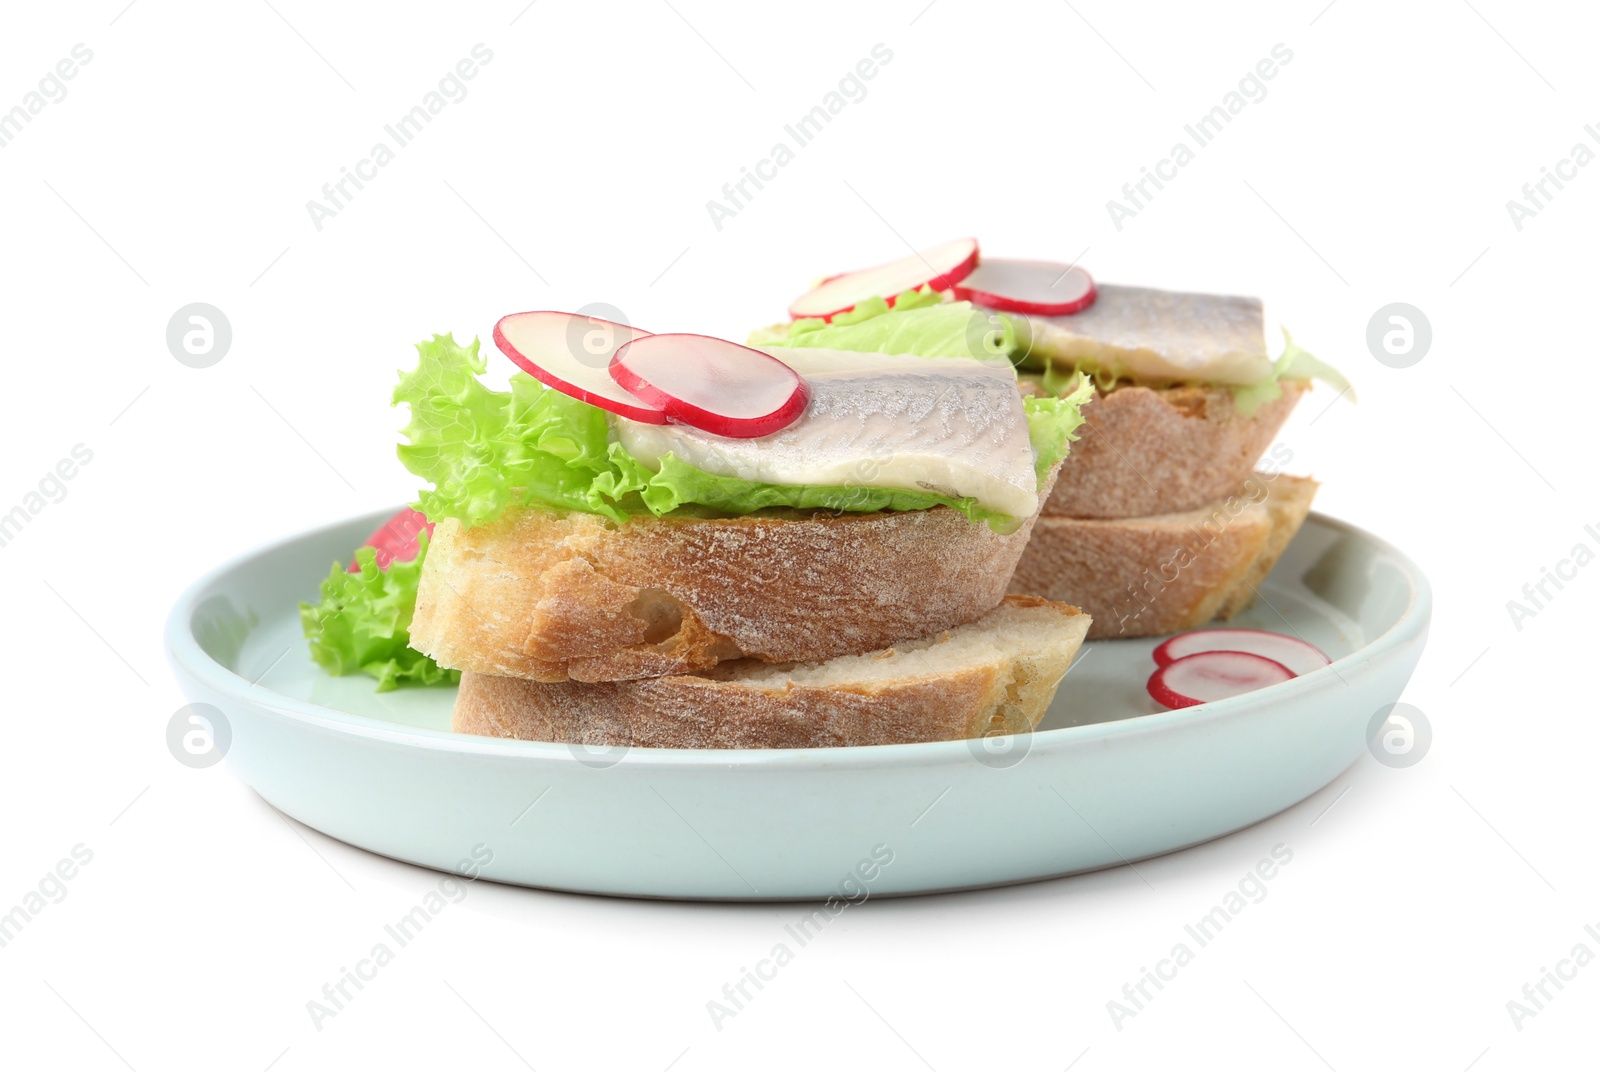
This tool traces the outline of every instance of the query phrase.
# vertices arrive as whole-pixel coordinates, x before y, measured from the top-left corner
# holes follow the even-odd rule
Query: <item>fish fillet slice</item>
[[[1103,284],[1093,305],[1080,313],[1056,317],[1027,316],[1031,356],[1090,371],[1099,371],[1145,382],[1250,385],[1268,379],[1273,364],[1267,354],[1262,303],[1258,298],[1189,293]]]

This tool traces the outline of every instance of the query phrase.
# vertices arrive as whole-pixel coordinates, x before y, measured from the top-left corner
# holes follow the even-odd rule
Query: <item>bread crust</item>
[[[1269,514],[1270,532],[1265,542],[1252,560],[1249,570],[1227,593],[1214,616],[1225,621],[1253,605],[1260,585],[1267,577],[1306,519],[1319,484],[1308,478],[1280,477],[1275,481],[1264,505]]]
[[[545,682],[627,680],[703,670],[723,660],[750,657],[769,662],[800,662],[870,651],[972,622],[999,605],[1032,529],[1033,517],[1005,536],[946,507],[921,511],[856,514],[809,513],[717,519],[634,518],[619,525],[595,515],[525,508],[468,531],[451,519],[437,524],[425,563],[411,630],[411,645],[452,669]]]
[[[1164,635],[1198,627],[1216,617],[1228,618],[1249,606],[1259,585],[1303,522],[1317,487],[1314,479],[1258,472],[1234,488],[1236,493],[1197,510],[1149,517],[1115,519],[1041,518],[1012,581],[1012,590],[1077,604],[1094,618],[1089,639]]]
[[[1041,511],[1045,516],[1091,518],[1137,518],[1190,511],[1231,495],[1246,480],[1310,383],[1285,379],[1280,398],[1261,404],[1249,418],[1240,415],[1229,387],[1191,385],[1157,389],[1123,385],[1098,396],[1083,409],[1084,423],[1055,487]]]
[[[633,681],[544,683],[464,672],[451,723],[455,732],[586,745],[691,748],[762,748],[872,745],[955,739],[1031,731],[1038,723],[1086,633],[1089,621],[1078,609],[1031,597],[1013,596],[984,619],[913,647],[932,656],[913,663],[906,673],[854,675],[846,667],[824,683],[741,679],[739,664],[726,664],[702,675],[683,674]],[[994,622],[1026,623],[1025,642],[980,643]],[[874,662],[902,657],[891,649],[867,656]],[[948,662],[929,673],[928,662],[939,663],[941,648],[950,651]]]

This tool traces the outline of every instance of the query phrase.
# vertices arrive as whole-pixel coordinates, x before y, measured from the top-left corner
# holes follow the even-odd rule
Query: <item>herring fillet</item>
[[[1258,298],[1178,292],[1107,284],[1098,286],[1096,301],[1080,313],[1055,317],[1027,316],[1030,355],[1063,364],[1147,381],[1215,384],[1243,386],[1264,382],[1272,373],[1272,360],[1267,356],[1262,302]]]
[[[648,466],[668,453],[706,472],[771,484],[889,488],[933,492],[953,498],[974,497],[984,507],[1015,517],[1030,516],[1038,506],[1037,482],[1027,420],[1010,366],[964,359],[928,359],[852,353],[836,359],[834,351],[786,351],[780,356],[801,366],[811,393],[807,409],[799,421],[769,436],[746,439],[723,437],[682,424],[648,425],[617,418],[616,427],[621,446]]]

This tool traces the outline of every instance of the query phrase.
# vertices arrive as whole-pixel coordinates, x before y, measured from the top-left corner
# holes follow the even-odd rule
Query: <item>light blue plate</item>
[[[408,689],[378,695],[367,677],[329,678],[310,661],[299,632],[297,601],[314,597],[320,580],[390,514],[386,511],[315,531],[235,560],[196,583],[176,604],[166,632],[171,664],[187,696],[221,711],[232,739],[226,758],[240,777],[279,810],[338,839],[383,855],[451,872],[493,854],[482,876],[514,884],[630,896],[754,900],[921,893],[1012,883],[1097,869],[1181,849],[1248,826],[1311,795],[1360,757],[1374,713],[1399,697],[1424,649],[1432,597],[1422,573],[1396,550],[1355,527],[1313,514],[1262,588],[1259,604],[1232,624],[1301,635],[1334,658],[1333,665],[1257,692],[1186,710],[1163,712],[1145,693],[1154,639],[1087,643],[1036,734],[981,741],[806,750],[607,750],[459,735],[448,732],[452,689]]]

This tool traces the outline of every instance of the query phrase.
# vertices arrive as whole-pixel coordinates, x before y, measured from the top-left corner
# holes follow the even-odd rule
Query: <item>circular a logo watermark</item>
[[[195,703],[179,708],[167,723],[166,740],[170,753],[183,765],[198,769],[213,766],[224,758],[231,744],[231,726],[221,710],[211,704]]]
[[[218,364],[230,349],[232,337],[231,325],[226,315],[213,305],[198,302],[183,306],[173,314],[167,325],[166,337],[169,350],[180,363],[191,368],[206,368]]]
[[[995,769],[1011,768],[1021,763],[1031,750],[1033,736],[1032,732],[1008,733],[1001,730],[991,730],[981,737],[967,739],[968,752],[982,765]]]
[[[1007,356],[1003,345],[1010,325],[1002,313],[974,306],[965,326],[965,343],[969,355],[977,359],[994,358]]]
[[[567,748],[580,764],[591,769],[605,769],[615,766],[631,749],[631,745],[593,745],[568,741]]]
[[[1377,361],[1391,368],[1406,368],[1417,364],[1424,358],[1431,347],[1432,337],[1431,323],[1420,309],[1407,303],[1397,302],[1383,306],[1374,313],[1369,321],[1366,334],[1369,350]]]
[[[1394,703],[1379,709],[1370,720],[1367,730],[1368,749],[1380,763],[1393,768],[1410,767],[1421,761],[1431,747],[1432,737],[1431,723],[1420,709],[1405,703]]]
[[[566,747],[579,764],[587,768],[599,770],[607,769],[619,763],[631,749],[631,743],[607,744],[568,741]],[[598,729],[601,740],[627,742],[632,740],[632,733],[626,717],[616,712],[607,712],[601,718],[603,723]]]
[[[632,335],[620,330],[615,325],[629,325],[630,321],[622,310],[606,302],[588,303],[577,310],[567,330],[566,345],[570,355],[581,364],[592,368],[605,369],[614,351]]]

